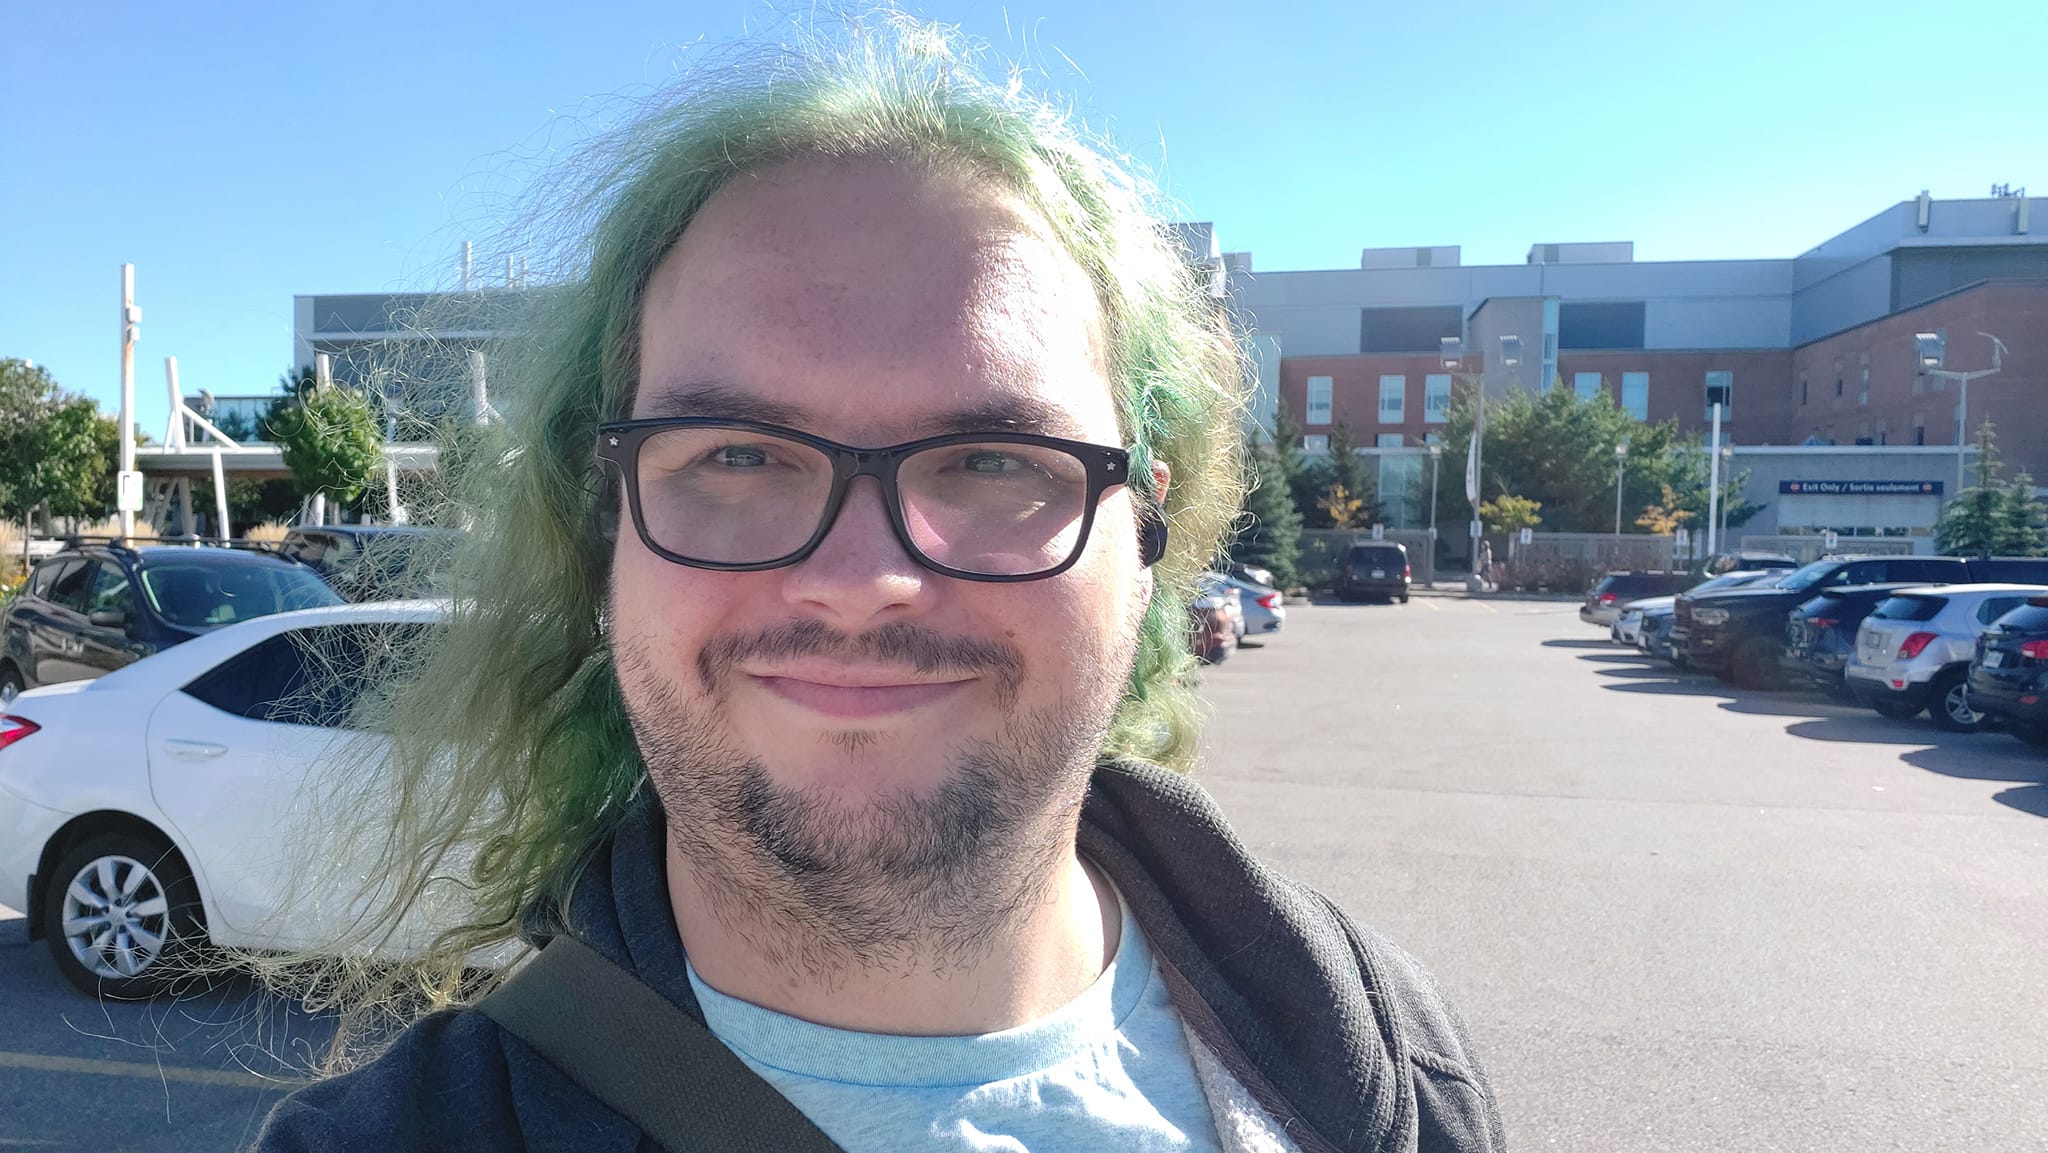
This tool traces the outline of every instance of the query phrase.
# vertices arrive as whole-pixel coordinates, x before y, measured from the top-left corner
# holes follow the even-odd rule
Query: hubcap
[[[10,677],[0,681],[0,706],[10,705],[20,692],[20,686]]]
[[[1967,685],[1959,683],[1949,691],[1945,699],[1945,706],[1951,719],[1961,725],[1975,725],[1981,721],[1982,715],[1970,707]]]
[[[147,866],[127,856],[111,855],[89,862],[72,880],[64,895],[61,930],[75,958],[94,975],[109,979],[135,978],[158,960],[168,933],[169,906],[161,885]]]

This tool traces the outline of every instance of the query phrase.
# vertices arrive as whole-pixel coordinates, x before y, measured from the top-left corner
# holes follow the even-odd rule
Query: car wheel
[[[25,688],[25,683],[21,674],[12,664],[0,663],[0,708],[9,705]]]
[[[1748,689],[1766,689],[1778,687],[1781,682],[1777,659],[1779,646],[1769,637],[1753,637],[1741,644],[1733,655],[1730,665],[1736,684]]]
[[[1921,711],[1923,706],[1910,704],[1906,702],[1884,698],[1877,698],[1870,702],[1871,707],[1880,715],[1888,719],[1897,720],[1911,719]]]
[[[1986,726],[1988,716],[1970,706],[1966,674],[1958,669],[1939,678],[1935,684],[1928,707],[1930,716],[1940,728],[1955,732],[1977,732]]]
[[[1404,605],[1410,603],[1410,594],[1404,594],[1399,597],[1400,603]]]
[[[89,837],[65,853],[51,872],[43,896],[44,936],[60,971],[78,990],[114,1000],[148,998],[197,973],[197,949],[206,937],[197,886],[176,853],[162,840],[131,833],[110,833]]]

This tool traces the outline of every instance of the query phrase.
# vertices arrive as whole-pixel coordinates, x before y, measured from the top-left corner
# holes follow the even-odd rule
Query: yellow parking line
[[[174,1081],[197,1084],[251,1088],[273,1088],[292,1087],[296,1082],[267,1078],[241,1071],[201,1069],[172,1065],[55,1056],[20,1052],[0,1051],[0,1067],[50,1072],[127,1077],[157,1081]]]
[[[1473,604],[1487,612],[1497,614],[1498,610],[1483,600],[1473,599],[1468,602]]]
[[[1442,611],[1439,606],[1434,603],[1433,598],[1425,597],[1420,603],[1432,611]]]

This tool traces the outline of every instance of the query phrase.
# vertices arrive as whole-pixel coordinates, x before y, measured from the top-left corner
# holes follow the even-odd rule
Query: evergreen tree
[[[1957,492],[1943,510],[1934,530],[1935,545],[1944,554],[1964,556],[1988,556],[1998,552],[2009,532],[2008,495],[2000,485],[2002,470],[1993,423],[1988,420],[1981,425],[1977,438],[1978,455],[1976,484]]]
[[[1297,583],[1302,520],[1284,475],[1280,457],[1273,442],[1257,436],[1251,449],[1252,483],[1246,495],[1239,528],[1228,548],[1233,560],[1270,569],[1276,582],[1285,588]]]
[[[2016,556],[2048,556],[2048,509],[2036,494],[2034,481],[2029,472],[2022,470],[2016,474],[2004,495],[1999,538],[1994,549],[1997,555]]]
[[[1380,519],[1375,482],[1369,462],[1356,453],[1351,431],[1345,421],[1339,420],[1332,427],[1329,439],[1330,478],[1319,499],[1326,499],[1332,487],[1341,486],[1352,500],[1360,503],[1350,525],[1337,526],[1368,525]]]

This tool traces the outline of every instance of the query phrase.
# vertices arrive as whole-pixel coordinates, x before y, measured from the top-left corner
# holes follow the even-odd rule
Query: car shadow
[[[1606,639],[1554,639],[1541,641],[1542,647],[1576,649],[1602,649],[1613,650],[1619,647],[1613,641]]]
[[[1684,671],[1647,655],[1584,653],[1578,658],[1593,666],[1605,689],[1620,693],[1713,697],[1722,709],[1743,714],[1784,718],[1787,734],[1814,741],[1900,746],[1898,756],[1905,765],[1959,779],[2014,782],[2016,786],[1993,795],[2000,804],[2031,815],[2048,817],[2048,756],[2000,732],[1956,733],[1939,728],[1923,716],[1907,720],[1885,718],[1862,706],[1831,700],[1815,690],[1799,687],[1771,690],[1747,690],[1705,674]],[[1592,647],[1578,641],[1550,641],[1552,647]]]

